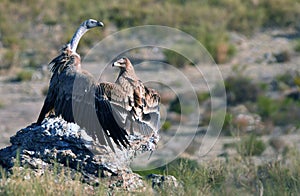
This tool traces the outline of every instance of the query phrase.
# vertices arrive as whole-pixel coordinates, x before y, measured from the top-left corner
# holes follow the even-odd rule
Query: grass
[[[146,176],[152,173],[167,175],[173,175],[181,186],[175,187],[171,184],[165,184],[162,189],[157,188],[156,191],[159,195],[235,195],[243,194],[258,195],[261,190],[264,195],[298,195],[300,192],[300,154],[298,148],[291,148],[281,155],[284,157],[280,160],[266,161],[259,164],[255,164],[252,157],[256,153],[240,153],[228,156],[226,159],[217,159],[198,163],[197,161],[184,158],[178,158],[171,162],[161,167],[148,171],[142,171],[136,172],[145,178],[146,187],[145,191],[134,193],[138,195],[149,194],[153,193],[150,188],[152,182],[146,180]],[[105,181],[100,178],[100,185],[89,185],[81,181],[81,175],[55,164],[52,170],[47,169],[42,173],[39,174],[30,169],[21,169],[17,164],[12,170],[12,174],[8,174],[5,170],[0,169],[0,195],[97,195],[113,194],[120,195],[127,194],[121,190],[113,192],[104,186]],[[259,141],[256,137],[246,137],[245,141]]]
[[[276,0],[264,0],[260,1],[246,0],[228,0],[196,1],[168,0],[160,2],[153,0],[131,1],[127,0],[123,1],[119,0],[104,0],[100,2],[93,0],[86,3],[79,1],[67,0],[62,2],[58,1],[34,0],[26,0],[21,2],[5,0],[2,0],[0,7],[0,40],[4,48],[9,51],[2,60],[6,64],[1,66],[8,68],[11,66],[28,66],[28,62],[34,62],[34,66],[42,65],[49,62],[50,59],[46,58],[52,50],[57,51],[62,45],[68,41],[79,24],[86,18],[94,18],[102,20],[109,26],[115,25],[119,29],[141,25],[158,24],[178,28],[190,34],[201,42],[219,64],[225,62],[235,53],[235,49],[229,42],[228,32],[237,31],[246,34],[250,34],[262,28],[269,27],[297,27],[299,15],[300,5],[297,0],[288,0],[284,1]],[[84,51],[106,35],[101,32],[91,31],[88,36],[84,38],[80,44],[79,53]],[[186,62],[186,59],[180,59],[175,55],[176,61],[180,65]],[[175,54],[167,54],[171,56]]]
[[[161,2],[150,0],[135,1],[105,0],[100,2],[93,0],[86,2],[68,0],[64,1],[26,0],[22,2],[3,0],[0,5],[0,41],[4,48],[1,57],[2,62],[0,69],[7,69],[12,66],[19,67],[36,67],[42,64],[48,63],[51,50],[58,50],[61,45],[69,40],[78,24],[85,18],[103,19],[105,24],[114,25],[119,29],[127,28],[138,25],[153,24],[163,25],[178,28],[190,34],[200,41],[219,64],[227,61],[236,53],[236,49],[230,44],[228,33],[234,30],[248,35],[263,27],[296,27],[299,23],[299,4],[297,0],[264,0],[260,1],[246,0],[221,0],[199,1],[168,0]],[[226,158],[199,163],[193,160],[180,158],[160,168],[150,171],[139,172],[143,177],[148,173],[159,173],[167,175],[173,175],[184,185],[177,189],[170,187],[157,192],[163,195],[177,194],[196,195],[232,195],[253,194],[258,195],[259,191],[263,191],[264,195],[298,195],[300,191],[300,158],[298,150],[294,149],[286,151],[281,161],[273,161],[256,165],[253,160],[253,155],[258,156],[262,154],[266,148],[266,144],[255,135],[245,135],[240,142],[233,145],[239,154]],[[70,171],[64,169],[54,172],[47,169],[44,174],[38,175],[29,169],[21,169],[16,166],[9,176],[2,168],[0,172],[0,195],[100,195],[107,194],[107,189],[102,186],[92,186],[81,182],[80,174],[72,175]],[[225,84],[228,96],[229,105],[245,104],[249,102],[254,105],[252,112],[261,114],[263,121],[272,121],[275,125],[282,126],[299,123],[299,101],[285,99],[281,100],[273,100],[261,94],[261,89],[249,79],[242,76],[226,78]],[[103,38],[106,33],[91,31],[87,37],[80,43],[79,53]],[[189,64],[188,60],[173,51],[163,51],[167,61],[180,67]],[[299,74],[295,76],[287,73],[277,78],[278,82],[286,84],[286,88],[295,86],[300,84]],[[226,135],[232,135],[232,115],[227,113],[225,119],[225,128],[221,132]],[[182,108],[177,98],[170,105],[170,110],[179,113],[185,113],[186,108]],[[19,72],[17,78],[21,81],[31,80],[32,71],[23,70]],[[198,101],[202,103],[209,98],[209,94],[198,94]],[[300,40],[295,41],[295,51],[300,52]],[[217,112],[212,118],[217,121],[223,120]],[[167,130],[171,127],[171,123],[166,122],[162,129]],[[50,34],[34,33],[38,29],[42,29]],[[196,62],[200,59],[191,59]],[[190,48],[186,46],[185,51]]]
[[[266,119],[270,117],[276,113],[277,111],[278,113],[278,107],[279,107],[277,102],[280,102],[278,101],[273,100],[270,98],[265,96],[261,96],[258,98],[257,105],[257,110],[260,115],[263,119]]]
[[[167,62],[168,63],[175,66],[176,67],[181,68],[190,63],[185,57],[173,51],[169,50],[164,50],[164,54]]]
[[[264,96],[260,96],[257,103],[254,105],[257,105],[257,109],[256,111],[262,118],[265,121],[273,122],[275,124],[273,125],[281,126],[285,126],[291,124],[295,125],[295,126],[299,127],[300,123],[299,122],[298,117],[300,113],[300,109],[299,108],[300,104],[298,100],[294,100],[290,98],[286,98],[279,100],[272,99],[268,97]]]
[[[4,101],[0,99],[0,109],[4,108],[5,106],[5,102]]]
[[[254,134],[250,134],[252,135],[246,136],[238,143],[236,147],[237,147],[237,152],[243,156],[259,156],[263,153],[266,148],[266,146],[264,142],[262,140],[258,139],[256,135]]]
[[[256,101],[258,96],[260,92],[259,86],[257,84],[253,83],[251,79],[247,77],[243,76],[231,76],[227,78],[224,80],[227,98],[227,103],[230,105],[235,105],[249,101],[254,102],[252,101]]]
[[[209,92],[200,92],[202,93],[197,93],[197,97],[199,104],[200,104],[209,99],[211,95],[210,94]]]
[[[172,123],[170,121],[166,120],[163,124],[161,128],[162,131],[166,131],[170,129],[172,125]]]
[[[12,174],[10,175],[3,169],[0,170],[1,179],[0,182],[0,195],[102,195],[107,192],[103,185],[96,187],[91,186],[85,183],[82,183],[80,179],[82,175],[78,174],[72,174],[68,169],[60,168],[55,168],[58,169],[54,172],[46,169],[44,173],[39,174],[30,169],[26,169],[15,166],[12,171]]]
[[[299,53],[300,51],[300,39],[299,38],[295,41],[294,50]]]
[[[262,146],[261,150],[255,151],[253,147],[248,146],[244,152],[227,157],[225,161],[220,160],[214,160],[203,162],[199,164],[195,161],[183,158],[180,158],[162,167],[155,170],[139,172],[143,176],[153,172],[168,175],[174,175],[180,183],[184,186],[175,192],[179,194],[190,195],[260,195],[260,191],[265,195],[298,195],[300,192],[300,177],[299,173],[300,169],[299,149],[293,148],[285,152],[281,161],[275,160],[269,162],[265,161],[259,164],[255,164],[252,156],[261,154],[261,152],[266,148]],[[255,145],[262,141],[252,136],[248,137],[242,138],[242,142],[248,143],[249,141]],[[175,190],[169,189],[160,190],[162,195],[168,195]],[[233,148],[237,145],[241,145],[241,143],[232,144]]]
[[[30,81],[32,78],[33,72],[35,71],[31,70],[23,69],[25,70],[22,70],[18,72],[15,80],[20,82],[23,81]]]

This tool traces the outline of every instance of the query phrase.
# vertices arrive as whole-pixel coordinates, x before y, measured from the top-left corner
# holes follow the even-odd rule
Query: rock
[[[274,150],[278,153],[283,151],[283,149],[287,147],[287,145],[284,139],[280,137],[272,137],[269,139],[269,143],[271,147],[273,147]]]
[[[290,61],[293,49],[291,47],[291,40],[285,37],[279,35],[285,35],[289,32],[283,31],[279,32],[275,30],[267,29],[262,32],[256,32],[250,37],[243,36],[236,33],[230,33],[230,39],[231,43],[235,44],[237,50],[237,54],[232,58],[231,64],[237,64],[246,65],[257,64],[261,65],[282,63]]]
[[[249,113],[249,112],[246,106],[241,104],[234,107],[231,107],[230,110],[231,113],[236,116],[240,114],[244,114]]]
[[[99,184],[99,177],[108,179],[108,187],[113,189],[118,188],[124,189],[130,191],[141,189],[144,187],[144,183],[139,175],[133,173],[129,166],[133,158],[138,154],[154,150],[156,141],[158,143],[158,136],[154,135],[150,137],[139,135],[130,135],[129,139],[131,146],[129,149],[115,147],[115,153],[109,147],[95,144],[91,137],[88,136],[85,131],[76,124],[67,122],[60,118],[46,118],[43,122],[41,126],[33,124],[19,131],[15,135],[10,138],[11,145],[5,148],[0,150],[0,165],[9,171],[14,165],[17,159],[21,167],[28,167],[35,170],[38,173],[42,173],[46,169],[53,169],[54,164],[57,163],[74,171],[80,172],[83,177],[82,181],[92,184]]]
[[[178,193],[175,195],[180,195],[176,190],[182,189],[183,186],[182,183],[178,182],[176,178],[174,176],[168,175],[167,176],[156,174],[149,174],[146,178],[152,182],[152,188],[155,190],[160,189],[169,188],[175,191],[173,194]]]

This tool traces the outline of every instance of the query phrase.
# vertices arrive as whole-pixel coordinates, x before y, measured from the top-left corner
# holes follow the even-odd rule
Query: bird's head
[[[83,25],[86,29],[90,29],[96,27],[102,27],[105,25],[101,22],[93,19],[89,19],[85,21],[82,23],[82,27]]]
[[[112,66],[114,67],[118,67],[125,70],[132,70],[133,68],[133,66],[128,58],[124,57],[121,58],[113,63]]]
[[[136,76],[134,68],[132,64],[128,58],[124,57],[116,61],[111,65],[114,67],[119,67],[120,69],[120,70],[119,74],[118,79],[122,77],[126,77],[128,79],[134,80],[138,80],[138,77]]]

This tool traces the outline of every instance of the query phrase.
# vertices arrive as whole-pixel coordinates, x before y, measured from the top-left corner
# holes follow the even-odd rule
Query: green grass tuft
[[[26,81],[30,81],[32,79],[33,71],[34,70],[29,70],[23,69],[25,70],[22,70],[18,72],[15,80],[19,82]]]
[[[295,42],[294,50],[297,52],[300,52],[300,39],[297,39]]]
[[[252,135],[245,136],[237,145],[237,152],[242,156],[259,156],[263,153],[266,148],[266,145],[262,140],[258,139],[256,135],[254,134],[250,134]]]
[[[163,124],[161,128],[162,131],[166,131],[170,129],[172,125],[170,121],[166,120]]]

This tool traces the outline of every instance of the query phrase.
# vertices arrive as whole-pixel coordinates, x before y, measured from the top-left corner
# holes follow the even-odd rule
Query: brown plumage
[[[79,39],[74,46],[71,44],[66,45],[62,50],[61,54],[51,61],[52,69],[52,75],[48,92],[37,122],[39,125],[52,110],[56,116],[60,116],[68,122],[75,122],[80,126],[85,128],[88,135],[92,136],[94,140],[98,140],[101,145],[108,145],[114,150],[110,137],[117,145],[129,146],[128,135],[127,130],[133,133],[151,134],[153,132],[157,132],[159,124],[159,96],[157,92],[152,89],[145,87],[135,74],[133,67],[127,58],[123,58],[112,65],[120,67],[120,73],[115,83],[97,83],[89,72],[81,69],[81,61],[80,56],[76,53],[76,49]],[[78,39],[78,35],[72,37]]]
[[[112,109],[113,115],[116,120],[121,127],[127,130],[132,134],[140,133],[144,135],[149,135],[157,132],[159,127],[160,117],[159,109],[160,97],[158,92],[143,85],[143,84],[136,75],[133,66],[128,58],[122,58],[112,64],[115,67],[119,67],[120,69],[119,75],[115,83],[100,83],[99,89],[103,89],[105,95],[110,102]]]
[[[53,109],[55,116],[62,116],[63,119],[69,122],[74,122],[86,129],[87,134],[93,137],[94,140],[98,140],[99,143],[103,145],[109,145],[113,150],[113,146],[110,140],[107,136],[111,137],[116,144],[125,146],[129,145],[128,139],[126,138],[127,132],[117,124],[112,115],[110,103],[106,98],[91,74],[84,70],[80,69],[78,62],[80,62],[80,57],[70,51],[68,47],[66,47],[61,54],[51,62],[53,65],[52,70],[53,74],[50,82],[50,86],[42,109],[39,117],[37,123],[41,123],[45,116]]]

